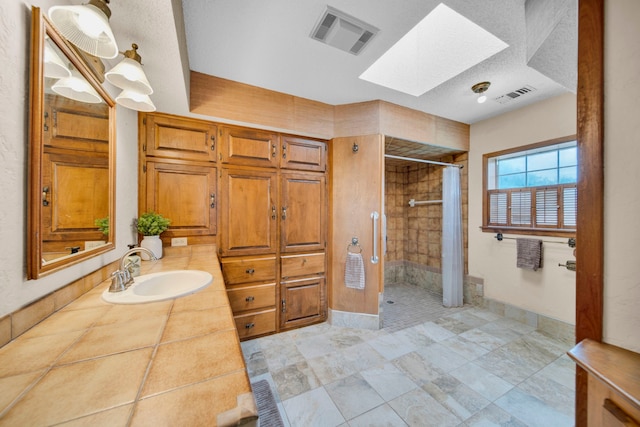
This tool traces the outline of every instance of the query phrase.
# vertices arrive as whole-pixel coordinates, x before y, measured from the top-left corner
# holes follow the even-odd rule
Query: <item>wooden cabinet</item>
[[[44,112],[43,129],[44,146],[59,148],[85,152],[102,153],[107,154],[109,150],[109,112],[104,103],[94,104],[80,102],[61,96],[46,94],[46,111]]]
[[[288,329],[307,325],[326,319],[325,277],[314,277],[295,280],[287,281],[281,283],[281,329]]]
[[[321,172],[326,172],[326,154],[327,146],[325,142],[286,135],[281,136],[281,160],[280,167],[288,169],[292,169]]]
[[[640,354],[616,346],[585,339],[567,353],[583,370],[577,375],[588,374],[587,391],[587,427],[605,426],[609,427],[640,426]]]
[[[277,248],[277,175],[273,172],[253,169],[223,168],[221,182],[221,227],[223,231],[220,237],[220,253],[224,256],[249,255],[275,253]]]
[[[170,219],[171,225],[161,236],[164,245],[168,245],[173,237],[187,237],[187,244],[217,243],[218,171],[216,163],[218,150],[217,135],[217,125],[211,122],[159,113],[140,113],[139,120],[140,169],[139,174],[139,213],[154,211]]]
[[[217,203],[216,182],[217,178],[216,167],[191,164],[187,162],[172,162],[168,160],[155,159],[146,163],[146,210],[158,212],[172,221],[170,227],[162,236],[167,237],[209,235],[215,235],[217,230],[216,207]]]
[[[327,308],[325,271],[326,267],[327,211],[326,142],[227,127],[222,128],[222,163],[220,181],[220,240],[219,249],[229,296],[238,326],[238,333],[243,339],[326,320]],[[247,266],[249,262],[256,264],[255,256],[272,254],[277,266],[273,280],[263,276],[265,270]],[[266,331],[264,321],[273,321],[272,329]],[[269,307],[278,308],[272,314]],[[282,146],[278,148],[277,141],[282,141]]]
[[[281,252],[294,252],[318,250],[324,250],[326,243],[326,220],[327,216],[326,191],[326,178],[324,174],[283,172],[281,176],[280,233]]]
[[[160,157],[175,159],[215,162],[216,158],[217,128],[214,124],[205,121],[163,114],[154,113],[146,115],[143,119],[144,134],[143,149],[147,156]]]
[[[275,332],[276,328],[276,256],[263,256],[261,257],[247,257],[225,258],[221,260],[223,274],[225,281],[228,296],[240,338],[245,339]]]
[[[324,251],[317,253],[310,253],[290,255],[282,255],[281,260],[280,305],[281,314],[280,319],[280,329],[287,329],[302,326],[326,319],[326,282],[324,273],[326,264]]]
[[[278,164],[278,155],[279,135],[270,132],[243,128],[225,126],[221,128],[220,133],[222,144],[220,157],[222,162],[237,165],[265,167],[277,168]]]
[[[43,122],[42,187],[40,228],[42,235],[42,259],[50,260],[76,252],[91,249],[92,245],[103,245],[107,238],[96,225],[96,220],[109,217],[109,122],[108,109],[105,104],[93,104],[80,102],[61,96],[46,94],[46,98]]]

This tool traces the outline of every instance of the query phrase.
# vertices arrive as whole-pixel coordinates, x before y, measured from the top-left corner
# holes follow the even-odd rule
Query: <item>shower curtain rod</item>
[[[428,160],[418,159],[411,158],[385,154],[385,157],[399,160],[403,160],[416,162],[432,164],[448,166],[452,166],[460,168],[462,168],[465,166],[461,165],[441,162]]]

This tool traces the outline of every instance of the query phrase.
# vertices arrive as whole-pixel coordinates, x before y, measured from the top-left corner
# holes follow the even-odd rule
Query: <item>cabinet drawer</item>
[[[275,306],[275,283],[269,284],[238,287],[232,289],[228,289],[227,293],[233,313]]]
[[[282,278],[285,279],[289,277],[304,276],[324,273],[325,269],[325,253],[313,253],[311,254],[304,254],[281,256],[281,266]]]
[[[276,316],[275,309],[258,313],[235,316],[234,318],[238,334],[241,339],[273,332],[276,330]]]
[[[224,279],[226,284],[234,284],[274,280],[276,276],[276,262],[275,257],[270,257],[266,258],[251,258],[235,259],[231,260],[227,259],[223,259],[221,263]]]

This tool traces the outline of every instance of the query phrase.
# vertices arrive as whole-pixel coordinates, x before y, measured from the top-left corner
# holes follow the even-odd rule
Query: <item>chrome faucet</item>
[[[120,292],[126,290],[134,281],[130,268],[131,268],[131,262],[127,263],[126,262],[127,257],[133,253],[142,251],[147,253],[152,261],[158,259],[152,251],[146,248],[139,247],[135,247],[128,250],[120,259],[119,269],[112,273],[112,281],[108,292]]]

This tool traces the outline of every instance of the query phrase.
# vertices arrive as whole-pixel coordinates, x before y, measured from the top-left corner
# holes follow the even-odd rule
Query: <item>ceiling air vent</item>
[[[349,15],[329,6],[322,15],[311,33],[312,38],[357,56],[379,30],[375,27]]]
[[[505,104],[537,90],[533,86],[526,85],[519,89],[513,91],[501,96],[493,99],[497,102],[501,104]]]

